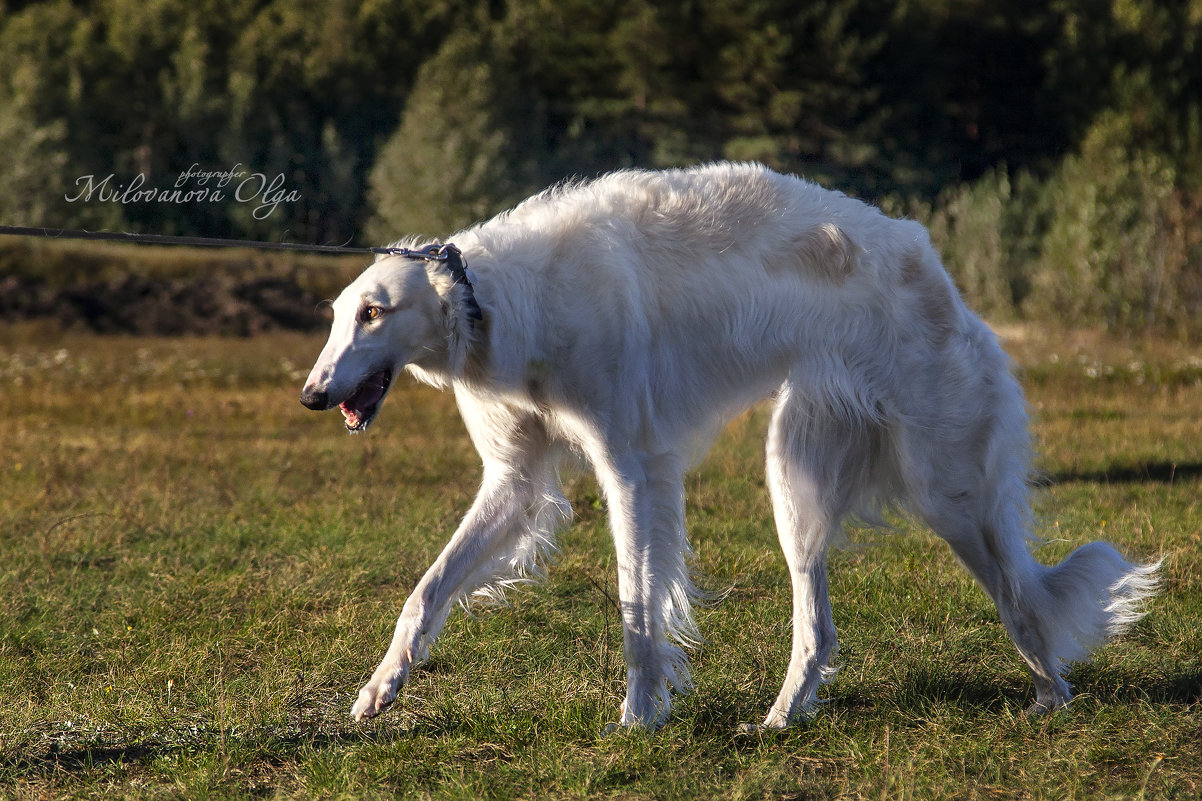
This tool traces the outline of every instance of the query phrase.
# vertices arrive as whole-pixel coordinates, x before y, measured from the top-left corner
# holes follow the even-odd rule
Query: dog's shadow
[[[82,775],[104,770],[107,766],[118,765],[146,764],[160,758],[220,750],[231,746],[250,747],[265,754],[268,761],[285,759],[284,755],[308,748],[318,751],[367,743],[379,745],[413,737],[416,729],[429,729],[432,737],[449,729],[420,722],[411,727],[385,727],[343,725],[331,730],[250,731],[238,735],[212,730],[192,731],[175,738],[164,736],[149,737],[126,743],[77,743],[64,747],[56,742],[43,752],[18,755],[10,759],[0,756],[0,765],[19,776],[60,774]]]
[[[997,675],[981,671],[971,671],[958,675],[950,671],[940,671],[916,667],[889,691],[882,693],[880,687],[861,687],[833,695],[829,703],[836,708],[854,709],[858,712],[919,705],[943,705],[988,713],[999,713],[1008,708],[1024,708],[1033,702],[1034,694],[1029,682],[1012,683]],[[1202,665],[1181,665],[1178,670],[1152,675],[1090,664],[1072,666],[1067,676],[1077,695],[1075,703],[1087,699],[1102,705],[1124,705],[1138,703],[1161,705],[1192,705],[1202,701]]]
[[[1195,480],[1202,477],[1202,463],[1194,462],[1148,461],[1139,462],[1113,463],[1096,470],[1070,470],[1049,472],[1042,477],[1042,484],[1053,485],[1069,482],[1080,482],[1110,484],[1172,484],[1179,481]]]
[[[840,718],[891,718],[900,714],[912,719],[955,712],[962,717],[1001,717],[1019,714],[1034,702],[1034,690],[1027,681],[1010,681],[986,670],[955,672],[929,669],[919,666],[892,681],[840,687],[837,679],[816,713],[816,720],[827,714]],[[1195,664],[1157,675],[1086,664],[1073,667],[1067,675],[1078,694],[1065,713],[1072,717],[1075,708],[1087,716],[1092,708],[1147,704],[1155,706],[1191,706],[1202,702],[1202,666]],[[698,699],[693,718],[694,732],[699,735],[735,731],[774,700],[767,696],[752,702],[747,699]],[[807,731],[805,722],[780,734]]]
[[[225,732],[203,730],[178,739],[149,737],[126,743],[75,744],[66,748],[55,742],[46,751],[0,759],[0,764],[17,775],[86,774],[110,765],[146,763],[162,757],[228,747],[231,738],[269,754],[268,760],[305,749],[320,751],[364,744],[385,745],[393,741],[440,737],[470,728],[469,721],[422,715],[401,725],[340,725],[332,729],[259,730],[235,736]],[[863,686],[834,691],[816,714],[856,715],[889,714],[905,708],[914,716],[937,707],[959,708],[967,714],[1001,714],[1007,709],[1023,708],[1032,701],[1030,687],[1015,685],[981,671],[958,674],[917,668],[887,686]],[[1100,706],[1146,703],[1157,705],[1195,705],[1202,702],[1202,665],[1191,665],[1157,676],[1135,675],[1115,667],[1085,665],[1074,668],[1072,675],[1079,693],[1077,704],[1087,698]],[[694,699],[697,706],[691,718],[695,734],[729,734],[748,721],[746,701],[718,700]],[[677,721],[668,723],[667,731],[684,723]]]

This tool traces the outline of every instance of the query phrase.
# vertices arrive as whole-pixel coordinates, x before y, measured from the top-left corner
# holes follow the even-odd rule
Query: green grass
[[[689,521],[704,585],[730,594],[697,615],[708,642],[693,654],[698,692],[679,700],[672,723],[660,732],[599,736],[623,696],[615,566],[594,482],[575,476],[567,487],[578,516],[545,585],[509,594],[510,607],[453,615],[431,658],[389,713],[362,726],[348,720],[354,694],[379,659],[405,595],[440,548],[475,491],[479,466],[448,396],[401,384],[369,437],[347,438],[335,416],[308,413],[295,398],[320,339],[290,335],[238,340],[104,338],[7,325],[0,333],[0,798],[273,798],[1192,798],[1202,796],[1202,517],[1201,362],[1180,346],[1012,331],[1012,349],[1025,371],[1049,487],[1039,495],[1047,561],[1100,536],[1141,557],[1166,555],[1165,590],[1133,633],[1070,674],[1079,696],[1068,711],[1045,719],[1022,717],[1033,696],[1027,675],[986,599],[933,536],[900,520],[897,532],[859,531],[832,558],[832,597],[841,637],[840,672],[815,720],[785,733],[751,737],[735,734],[738,723],[760,719],[782,680],[788,651],[789,589],[762,481],[763,410],[737,419],[689,483]]]

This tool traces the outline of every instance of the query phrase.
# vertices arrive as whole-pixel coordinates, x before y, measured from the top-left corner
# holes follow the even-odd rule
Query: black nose
[[[311,410],[319,411],[323,411],[329,408],[329,403],[328,394],[324,391],[320,391],[306,387],[302,392],[300,396],[300,403]]]

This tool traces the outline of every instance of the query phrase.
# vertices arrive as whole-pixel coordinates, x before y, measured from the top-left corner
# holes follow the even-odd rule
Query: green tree
[[[63,194],[69,160],[66,122],[60,118],[47,119],[40,115],[36,99],[40,93],[41,83],[33,66],[29,63],[0,66],[0,71],[7,75],[0,90],[0,151],[6,155],[0,161],[0,219],[13,224],[63,225]]]
[[[123,218],[120,207],[95,203],[67,203],[66,196],[76,194],[75,179],[89,173],[76,157],[78,145],[74,135],[76,124],[85,117],[88,104],[86,72],[80,66],[79,52],[90,38],[92,29],[84,15],[66,0],[34,4],[6,18],[0,33],[0,153],[0,218],[9,223],[56,226],[87,224],[96,226],[119,225]]]
[[[239,227],[264,235],[278,234],[284,221],[294,235],[305,240],[339,242],[355,238],[366,215],[366,179],[379,145],[394,124],[420,65],[430,58],[472,4],[465,2],[429,2],[425,0],[362,3],[357,0],[273,0],[262,6],[242,31],[232,53],[229,66],[230,122],[221,147],[225,162],[239,163],[270,176],[282,175],[302,198],[290,206],[286,220],[255,221],[248,206],[237,209]]]
[[[869,166],[878,154],[875,116],[882,94],[866,68],[880,51],[888,18],[884,4],[871,0],[826,0],[801,5],[781,0],[750,3],[733,0],[710,5],[707,21],[719,71],[714,77],[714,90],[727,123],[723,154],[731,158],[759,160],[780,169],[802,171],[847,185],[850,172]]]
[[[1186,323],[1178,318],[1184,309],[1179,294],[1188,270],[1197,275],[1198,265],[1190,266],[1184,246],[1182,227],[1172,219],[1179,213],[1175,169],[1161,154],[1139,147],[1123,114],[1109,112],[1101,115],[1089,132],[1080,153],[1067,157],[1047,187],[1053,212],[1035,276],[1039,292],[1031,297],[1032,311],[1040,316],[1056,316],[1078,324],[1103,323],[1111,330],[1130,332]]]
[[[1058,4],[1037,0],[915,0],[899,3],[881,17],[885,35],[878,54],[864,66],[869,80],[880,88],[873,105],[880,117],[872,136],[879,153],[869,166],[881,188],[932,197],[955,183],[976,180],[991,168],[1005,164],[1012,170],[1031,169],[1046,175],[1062,153],[1072,145],[1073,111],[1063,102],[1072,89],[1052,65],[1054,51],[1063,45],[1063,13]]]
[[[370,177],[370,195],[375,212],[368,233],[377,242],[393,241],[402,233],[441,235],[492,215],[529,193],[543,181],[537,158],[544,150],[541,140],[543,128],[538,102],[518,83],[512,53],[495,31],[482,27],[449,37],[435,56],[422,67],[398,127],[381,150]]]
[[[649,5],[625,0],[519,0],[509,5],[503,23],[522,87],[539,99],[545,118],[546,163],[553,165],[548,171],[576,175],[587,175],[624,166],[664,166],[653,158],[653,131],[672,126],[665,113],[674,101],[670,95],[684,93],[671,56],[674,41],[688,40],[689,36],[666,37],[661,19]],[[677,127],[679,137],[695,137],[699,126],[695,122]]]

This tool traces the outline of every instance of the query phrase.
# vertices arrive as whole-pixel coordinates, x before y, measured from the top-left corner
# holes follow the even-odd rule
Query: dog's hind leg
[[[1085,659],[1093,649],[1124,630],[1141,615],[1142,602],[1155,591],[1157,565],[1131,565],[1108,543],[1092,542],[1075,549],[1061,564],[1049,567],[1039,563],[1028,550],[1027,533],[1016,499],[1014,508],[980,518],[975,509],[947,511],[927,518],[933,529],[949,543],[960,560],[995,603],[1004,626],[1030,670],[1037,697],[1029,712],[1050,711],[1067,704],[1073,695],[1061,675],[1070,662]],[[963,506],[964,500],[948,501],[948,507]],[[987,499],[993,492],[986,487],[984,494]]]
[[[1078,547],[1061,564],[1049,567],[1038,562],[1029,550],[1030,529],[1029,492],[1027,484],[1025,418],[1019,398],[968,432],[968,439],[945,442],[939,434],[927,430],[908,443],[911,501],[934,531],[949,543],[959,559],[995,603],[1004,626],[1030,670],[1037,697],[1029,712],[1050,711],[1067,704],[1073,695],[1061,675],[1069,663],[1086,658],[1090,652],[1139,618],[1143,601],[1155,591],[1157,565],[1129,564],[1111,545],[1098,541]]]
[[[698,638],[689,606],[694,593],[687,560],[691,554],[684,525],[683,461],[676,454],[633,454],[619,461],[593,460],[606,498],[618,562],[619,598],[623,623],[624,653],[627,666],[627,692],[621,714],[621,726],[657,727],[667,721],[671,708],[670,690],[685,691],[692,687],[688,658],[680,645],[692,643]]]
[[[814,709],[818,685],[832,676],[832,662],[838,646],[828,593],[827,549],[856,498],[863,479],[867,431],[861,425],[823,414],[794,395],[788,385],[781,390],[770,426],[767,447],[767,475],[778,533],[790,574],[793,594],[792,650],[784,684],[761,726],[770,729],[783,728]]]
[[[518,577],[532,564],[539,546],[548,547],[555,530],[570,518],[570,507],[560,490],[553,464],[548,460],[544,438],[529,436],[520,441],[514,438],[504,450],[509,458],[501,461],[480,448],[485,458],[484,481],[473,505],[444,550],[428,570],[406,602],[398,620],[389,649],[367,684],[361,689],[351,714],[358,720],[376,715],[394,700],[410,669],[426,658],[430,646],[441,629],[455,602],[484,587]]]

